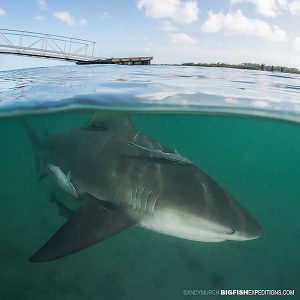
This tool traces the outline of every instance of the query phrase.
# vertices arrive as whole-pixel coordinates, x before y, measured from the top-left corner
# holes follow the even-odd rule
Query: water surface
[[[0,234],[1,238],[0,255],[0,299],[44,300],[56,299],[184,299],[183,290],[190,289],[293,289],[299,294],[300,260],[300,224],[298,215],[300,210],[300,190],[299,185],[300,163],[299,89],[300,79],[295,75],[240,70],[158,66],[142,67],[100,66],[77,66],[33,69],[4,72],[0,73],[0,135],[2,139],[0,150],[1,165],[0,174],[1,189],[0,198]],[[176,149],[217,181],[229,192],[258,220],[263,229],[263,235],[259,239],[243,242],[204,243],[185,240],[160,234],[136,227],[127,230],[114,237],[83,251],[65,258],[43,264],[30,264],[27,259],[65,222],[50,199],[53,191],[72,206],[72,200],[61,191],[49,177],[38,183],[33,149],[19,121],[24,117],[41,137],[47,132],[53,134],[84,124],[96,110],[110,110],[119,110],[129,115],[136,129],[172,149]],[[206,299],[217,299],[213,297],[197,296]]]

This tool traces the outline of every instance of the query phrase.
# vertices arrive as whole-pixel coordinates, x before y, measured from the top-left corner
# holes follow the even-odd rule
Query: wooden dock
[[[82,61],[78,61],[75,63],[81,65],[92,64],[111,64],[130,65],[150,65],[153,58],[154,57],[127,57],[125,58],[111,58],[103,60],[103,59],[98,60]]]
[[[32,57],[54,59],[74,62],[79,65],[86,64],[111,64],[134,65],[150,65],[151,61],[154,57],[140,57],[110,58],[103,58],[94,56],[95,41],[86,40],[56,35],[7,29],[0,29],[0,54],[7,54]]]

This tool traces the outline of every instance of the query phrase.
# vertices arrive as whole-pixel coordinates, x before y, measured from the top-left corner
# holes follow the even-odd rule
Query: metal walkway
[[[93,61],[99,61],[99,63],[107,61],[107,59],[94,56],[95,42],[86,40],[54,35],[31,32],[22,31],[6,29],[0,29],[0,54],[10,54],[44,58],[60,59],[61,60],[87,63]]]

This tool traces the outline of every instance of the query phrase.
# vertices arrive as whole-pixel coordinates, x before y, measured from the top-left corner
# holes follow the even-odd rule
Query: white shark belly
[[[144,228],[164,234],[184,239],[206,242],[221,242],[227,240],[220,237],[211,233],[212,232],[207,230],[204,228],[210,225],[206,222],[203,222],[203,228],[192,228],[183,220],[174,215],[170,214],[161,213],[157,213],[151,216],[147,215],[141,216],[140,221],[141,219],[139,226]]]

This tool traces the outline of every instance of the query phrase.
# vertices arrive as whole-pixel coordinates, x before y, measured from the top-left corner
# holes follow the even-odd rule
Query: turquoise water
[[[299,180],[300,168],[300,144],[298,102],[299,76],[283,77],[279,74],[233,70],[215,70],[199,68],[160,67],[77,67],[21,70],[1,73],[0,115],[1,157],[0,234],[1,238],[0,251],[1,266],[0,273],[0,299],[182,299],[193,297],[208,299],[217,299],[221,297],[195,296],[184,296],[185,290],[254,289],[294,289],[297,296],[280,298],[298,299],[300,290],[300,224],[299,220],[300,196]],[[241,242],[204,243],[181,239],[134,227],[92,247],[70,256],[46,263],[33,264],[27,259],[66,221],[50,198],[53,191],[70,206],[74,205],[71,198],[56,186],[53,180],[47,178],[39,183],[33,149],[20,121],[25,118],[39,135],[58,133],[84,124],[96,109],[121,110],[130,116],[135,128],[167,147],[178,150],[219,183],[258,220],[263,229],[263,235],[258,239]],[[275,299],[266,296],[261,299]]]

